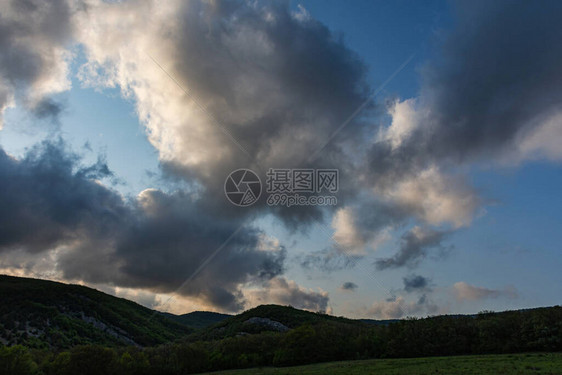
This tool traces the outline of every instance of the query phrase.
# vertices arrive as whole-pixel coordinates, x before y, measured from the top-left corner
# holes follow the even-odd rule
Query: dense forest
[[[12,345],[0,346],[0,374],[183,374],[225,369],[264,366],[286,366],[339,360],[375,358],[391,358],[472,354],[562,351],[562,306],[495,313],[484,312],[471,316],[456,315],[373,323],[308,312],[284,306],[266,305],[249,310],[237,316],[229,317],[210,327],[194,331],[187,327],[184,335],[170,339],[167,343],[143,346],[114,341],[106,344],[77,345],[65,348]],[[142,326],[143,319],[134,323]]]

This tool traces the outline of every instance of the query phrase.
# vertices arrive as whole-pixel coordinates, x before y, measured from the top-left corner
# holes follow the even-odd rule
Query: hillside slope
[[[250,334],[254,334],[264,332],[283,332],[306,325],[314,325],[321,324],[331,326],[347,325],[360,328],[365,328],[373,324],[357,320],[300,310],[289,306],[271,305],[261,305],[237,315],[225,319],[214,325],[202,330],[196,332],[189,336],[189,341],[204,340],[215,340],[239,335]]]
[[[36,279],[23,278],[0,275],[0,343],[9,345],[18,344],[39,348],[43,347],[66,348],[82,344],[97,344],[109,346],[125,345],[146,346],[169,342],[180,338],[190,333],[192,329],[156,313],[152,310],[128,300],[115,297],[87,287]]]

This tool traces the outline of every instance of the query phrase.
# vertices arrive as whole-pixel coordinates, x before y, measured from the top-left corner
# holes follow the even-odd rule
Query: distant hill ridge
[[[96,344],[110,346],[128,345],[141,346],[149,346],[173,341],[184,337],[194,331],[190,327],[165,317],[132,301],[112,296],[85,286],[66,284],[45,280],[0,275],[0,343],[7,345],[20,344],[37,348],[65,348],[83,344]]]
[[[289,306],[261,305],[237,315],[220,314],[215,312],[197,311],[181,315],[158,312],[122,298],[115,297],[88,287],[43,280],[0,275],[0,344],[9,345],[21,344],[33,348],[69,348],[77,345],[92,344],[107,346],[135,346],[144,347],[167,343],[221,340],[226,338],[257,334],[290,334],[304,327],[321,327],[320,331],[339,333],[347,330],[355,335],[370,331],[370,327],[388,328],[393,332],[409,325],[435,327],[446,324],[475,326],[471,321],[496,321],[509,322],[523,319],[528,315],[540,320],[540,327],[552,327],[555,338],[562,329],[560,321],[551,321],[562,312],[560,307],[528,309],[509,312],[484,312],[477,315],[456,315],[432,317],[415,322],[407,320],[390,320],[352,319],[301,310]],[[530,348],[539,348],[543,333],[535,328],[524,328],[535,335]],[[398,334],[394,340],[400,339]]]
[[[276,322],[291,329],[309,323],[324,321],[344,322],[355,324],[366,324],[359,320],[355,320],[306,311],[287,306],[271,305],[261,305],[237,315],[231,315],[206,311],[196,311],[180,315],[155,311],[123,298],[116,297],[88,287],[46,280],[0,275],[0,344],[9,345],[21,344],[33,348],[65,348],[85,344],[96,344],[108,346],[151,346],[183,339],[191,340],[200,339],[204,340],[232,336],[242,333],[255,333],[267,330],[268,325],[256,324],[258,320],[248,321],[252,318],[271,319],[270,327],[274,327]],[[369,321],[369,323],[388,324],[387,321]]]
[[[205,311],[194,311],[186,314],[178,315],[167,313],[161,313],[165,316],[170,319],[195,329],[200,329],[208,327],[212,325],[220,322],[228,318],[232,317],[232,315],[219,313],[215,312]]]

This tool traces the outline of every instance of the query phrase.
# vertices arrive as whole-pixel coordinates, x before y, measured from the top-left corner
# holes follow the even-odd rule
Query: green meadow
[[[439,374],[456,375],[494,375],[503,374],[516,375],[539,374],[543,375],[562,374],[562,353],[533,353],[528,354],[482,355],[420,358],[400,359],[383,359],[333,362],[302,366],[279,368],[272,367],[215,372],[211,374],[220,375],[312,375],[431,375]]]

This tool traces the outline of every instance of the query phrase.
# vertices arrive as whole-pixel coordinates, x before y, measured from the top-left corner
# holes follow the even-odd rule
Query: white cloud
[[[399,147],[403,141],[409,138],[412,133],[419,125],[419,119],[420,113],[416,109],[417,100],[415,98],[402,101],[398,101],[394,103],[388,112],[392,116],[392,121],[389,127],[381,131],[379,135],[379,141],[386,141],[390,142],[393,150]]]
[[[337,246],[338,250],[343,252],[348,255],[355,256],[366,255],[366,247],[375,250],[391,238],[390,231],[390,227],[378,228],[372,226],[367,222],[357,222],[357,220],[367,220],[358,215],[352,207],[345,207],[337,210],[333,217],[331,226],[335,229],[333,238],[339,246]]]
[[[545,159],[555,161],[562,161],[562,112],[556,112],[554,115],[550,116],[539,125],[531,128],[527,131],[522,132],[517,141],[516,154],[512,156],[512,160],[516,162],[523,160],[536,159]]]
[[[332,221],[332,226],[335,230],[333,238],[337,243],[343,247],[346,253],[357,255],[364,255],[365,251],[366,239],[361,234],[355,224],[353,213],[350,207],[346,207],[338,210],[335,214]]]
[[[433,225],[438,225],[444,223],[450,223],[457,227],[466,226],[470,224],[481,202],[475,191],[466,184],[461,177],[447,175],[441,172],[435,165],[415,174],[407,176],[398,181],[394,185],[381,188],[375,188],[375,192],[381,194],[395,203],[409,208],[422,220]]]
[[[461,281],[454,284],[453,287],[453,292],[458,301],[471,301],[492,298],[506,297],[507,298],[517,298],[517,293],[516,289],[512,286],[507,287],[503,289],[490,289],[482,287],[478,287]]]

